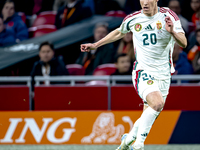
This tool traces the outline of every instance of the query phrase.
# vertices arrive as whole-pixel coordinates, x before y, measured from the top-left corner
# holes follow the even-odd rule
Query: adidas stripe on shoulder
[[[167,12],[173,17],[175,21],[179,20],[179,18],[176,13],[169,9],[170,8],[165,7],[161,7],[160,10],[161,13],[167,13]]]

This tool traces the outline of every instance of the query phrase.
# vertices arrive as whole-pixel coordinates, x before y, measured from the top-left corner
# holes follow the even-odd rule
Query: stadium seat
[[[116,71],[116,69],[115,64],[104,64],[100,65],[94,70],[93,75],[110,75]]]
[[[32,26],[35,27],[35,26],[44,25],[51,24],[49,25],[54,25],[55,23],[55,18],[57,13],[55,12],[57,11],[44,11],[46,12],[41,12],[34,21]]]
[[[70,64],[66,65],[66,67],[67,68],[70,75],[84,75],[85,74],[85,70],[82,65],[76,64]]]
[[[110,75],[116,71],[116,69],[115,64],[103,64],[101,65],[100,65],[94,70],[93,75],[95,76]],[[88,86],[95,86],[97,85],[100,86],[98,85],[102,86],[106,86],[107,84],[107,82],[105,81],[100,80],[96,81],[94,80],[92,81],[86,82],[85,85]]]
[[[29,28],[29,37],[38,37],[49,33],[53,32],[57,30],[55,25],[39,25],[41,26],[33,27]]]
[[[21,12],[16,13],[20,16],[24,23],[26,23],[26,17],[25,13]]]
[[[127,16],[125,12],[120,10],[116,11],[110,11],[105,14],[107,16],[119,17],[123,17],[123,18]]]

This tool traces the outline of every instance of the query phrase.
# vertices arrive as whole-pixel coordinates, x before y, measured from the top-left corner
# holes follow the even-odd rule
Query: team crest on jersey
[[[142,25],[138,23],[136,24],[135,25],[135,29],[137,32],[141,31],[142,27]]]
[[[148,85],[152,85],[154,83],[153,80],[148,80],[147,83]]]
[[[162,23],[159,21],[157,21],[156,25],[158,30],[161,30],[162,28]]]

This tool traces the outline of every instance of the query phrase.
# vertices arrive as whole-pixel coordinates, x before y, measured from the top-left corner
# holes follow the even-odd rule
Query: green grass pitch
[[[0,145],[0,150],[114,150],[116,149],[118,145]],[[196,145],[190,144],[192,145],[145,145],[145,150],[200,150],[200,145]]]

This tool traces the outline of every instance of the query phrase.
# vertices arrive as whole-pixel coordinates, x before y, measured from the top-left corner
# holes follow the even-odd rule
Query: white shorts
[[[170,78],[159,80],[161,79],[156,79],[153,73],[142,70],[133,70],[132,75],[133,84],[137,93],[143,100],[144,104],[148,105],[146,100],[146,96],[150,93],[156,91],[160,91],[162,94],[164,101],[165,101],[168,94],[169,89],[171,80]]]

